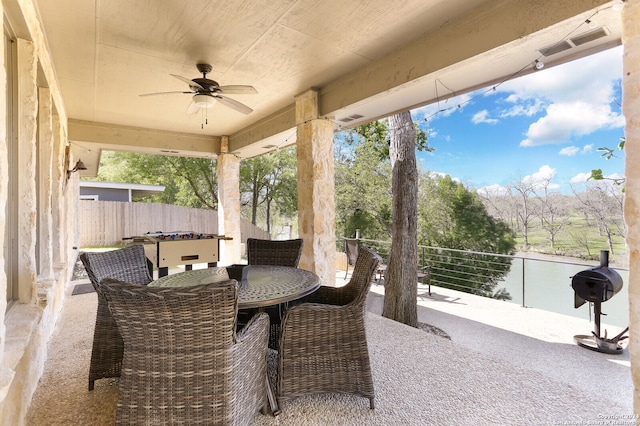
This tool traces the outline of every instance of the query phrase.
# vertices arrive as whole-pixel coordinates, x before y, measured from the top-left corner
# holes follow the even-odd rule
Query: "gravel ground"
[[[255,425],[494,425],[539,425],[560,423],[583,424],[600,421],[605,415],[626,415],[625,407],[600,395],[594,395],[574,387],[560,378],[556,380],[524,366],[496,359],[464,347],[445,337],[446,333],[438,328],[425,325],[431,332],[426,332],[390,321],[375,314],[367,313],[367,329],[376,396],[376,409],[370,411],[367,399],[339,394],[317,395],[282,402],[282,415],[276,418],[257,413]],[[96,305],[96,294],[68,296],[51,342],[44,373],[28,413],[27,425],[113,425],[117,396],[117,380],[98,380],[93,392],[87,391],[87,375]]]

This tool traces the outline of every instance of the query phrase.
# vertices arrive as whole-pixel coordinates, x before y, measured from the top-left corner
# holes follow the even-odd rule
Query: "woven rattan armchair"
[[[85,252],[79,255],[92,284],[98,295],[98,303],[89,373],[89,390],[93,390],[95,380],[120,376],[123,350],[123,342],[117,327],[108,308],[107,302],[98,291],[101,280],[108,277],[140,285],[145,285],[152,281],[150,269],[142,245],[133,245],[126,248],[104,252]]]
[[[107,300],[124,341],[124,356],[116,412],[116,424],[129,425],[244,425],[252,424],[258,411],[268,412],[266,360],[268,332],[268,315],[259,313],[236,336],[235,327],[237,308],[237,281],[231,280],[220,283],[169,288],[133,285],[110,279],[104,279],[99,288]]]
[[[374,391],[364,324],[365,302],[373,276],[380,261],[380,257],[369,249],[361,247],[350,282],[342,287],[321,287],[315,292],[301,299],[302,303],[289,308],[282,321],[279,348],[278,377],[278,395],[281,400],[312,394],[333,392],[348,393],[368,398],[372,409],[374,408]]]
[[[303,239],[283,240],[268,240],[249,238],[247,242],[248,265],[264,265],[298,267],[299,260],[301,256],[303,245]],[[264,310],[269,314],[270,320],[270,330],[269,347],[277,350],[282,312],[285,306],[278,305],[276,306],[268,307]],[[242,311],[242,316],[250,317],[256,310]]]
[[[303,243],[303,239],[283,240],[267,240],[248,238],[246,246],[249,265],[266,265],[281,266],[298,267],[299,260],[302,252]]]

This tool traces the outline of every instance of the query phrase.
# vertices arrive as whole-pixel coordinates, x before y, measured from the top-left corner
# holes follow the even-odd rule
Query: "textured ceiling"
[[[569,32],[582,33],[591,30],[583,22],[595,13],[598,26],[606,28],[607,36],[543,59],[549,66],[620,44],[620,18],[605,1],[535,0],[406,0],[394,2],[387,0],[256,0],[252,1],[206,0],[36,0],[69,119],[77,121],[191,134],[200,137],[229,136],[232,148],[246,157],[263,153],[265,145],[283,145],[283,131],[291,129],[289,122],[296,95],[312,88],[319,90],[321,114],[342,125],[353,125],[436,100],[435,80],[445,83],[451,92],[438,94],[441,98],[496,82],[529,65],[540,55],[539,49],[565,39]],[[223,85],[252,85],[258,94],[228,95],[255,110],[245,115],[218,103],[204,114],[186,115],[192,95],[182,93],[140,97],[144,93],[188,90],[188,85],[170,75],[176,74],[190,79],[200,77],[195,64],[208,62],[213,68],[208,77]],[[345,122],[345,116],[362,115],[362,119]],[[140,151],[160,152],[151,144]],[[184,147],[177,144],[172,149],[179,153]]]

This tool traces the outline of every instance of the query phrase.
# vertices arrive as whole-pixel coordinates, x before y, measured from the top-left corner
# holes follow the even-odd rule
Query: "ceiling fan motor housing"
[[[193,86],[191,87],[196,91],[203,92],[200,88],[204,88],[207,92],[220,92],[219,84],[215,81],[210,79],[204,78],[196,78],[191,80],[196,83],[201,87]]]

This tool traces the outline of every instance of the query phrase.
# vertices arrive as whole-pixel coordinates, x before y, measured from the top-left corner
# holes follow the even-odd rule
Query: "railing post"
[[[522,261],[522,307],[526,307],[525,302],[525,259],[523,256]]]

